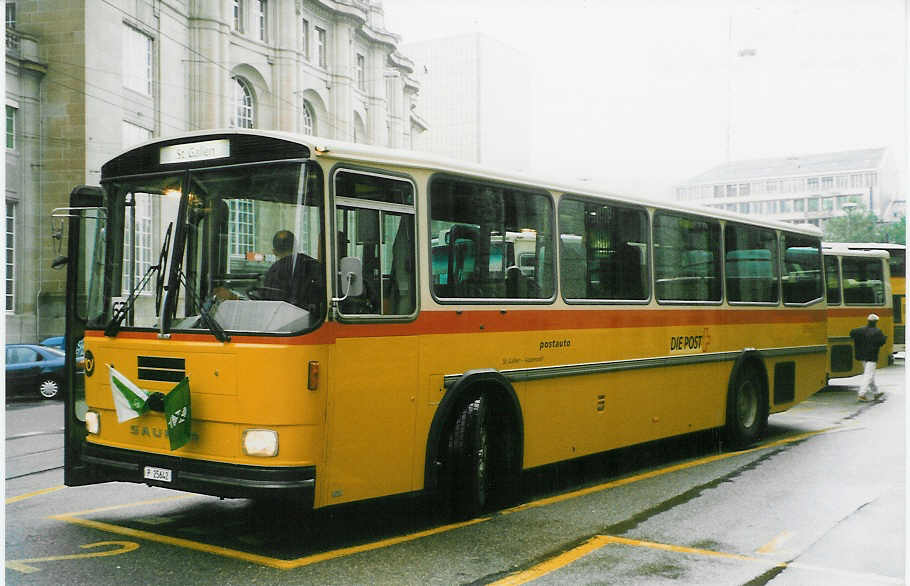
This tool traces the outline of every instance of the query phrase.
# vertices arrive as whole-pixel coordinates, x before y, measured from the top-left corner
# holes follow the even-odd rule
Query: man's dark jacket
[[[868,325],[851,330],[850,336],[853,340],[854,344],[855,359],[859,361],[872,361],[877,362],[880,347],[885,344],[887,338],[880,329],[874,326]]]
[[[276,261],[269,269],[265,275],[263,286],[265,299],[286,301],[320,315],[323,309],[325,292],[323,270],[321,263],[306,255],[299,253],[286,256]],[[296,267],[294,264],[296,255]]]

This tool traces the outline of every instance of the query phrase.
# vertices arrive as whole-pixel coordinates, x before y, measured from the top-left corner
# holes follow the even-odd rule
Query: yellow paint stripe
[[[516,586],[530,582],[555,571],[563,568],[596,550],[607,545],[613,544],[652,549],[661,551],[714,558],[726,559],[760,564],[767,567],[774,567],[798,569],[823,574],[828,574],[851,578],[858,583],[869,583],[874,582],[890,584],[903,584],[901,578],[876,574],[855,572],[796,562],[773,562],[768,560],[745,555],[633,539],[616,536],[597,535],[578,547],[549,559],[528,569],[511,575],[501,580],[491,583],[495,586]]]
[[[153,533],[86,519],[82,519],[68,515],[57,515],[50,518],[103,531],[165,544],[178,546],[188,549],[205,552],[277,568],[287,569],[282,567],[282,560],[248,553],[210,545],[185,539],[166,536]]]
[[[590,539],[582,545],[569,551],[549,559],[526,570],[511,575],[501,580],[492,583],[492,586],[516,586],[530,582],[555,571],[563,568],[596,550],[607,545],[615,544],[649,548],[672,552],[753,562],[770,563],[765,560],[740,555],[701,549],[636,540],[614,536],[599,535]]]
[[[534,501],[504,510],[501,514],[508,514],[528,509],[551,505],[583,496],[657,477],[670,473],[688,469],[706,464],[731,458],[799,441],[816,435],[848,429],[843,427],[832,428],[806,432],[757,446],[749,449],[710,456],[620,479]]]
[[[180,495],[166,498],[110,506],[54,516],[50,518],[114,533],[177,546],[281,569],[292,569],[411,541],[488,521],[492,517],[485,517],[439,527],[424,531],[352,547],[339,549],[290,560],[267,557],[180,538],[176,538],[91,520],[78,518],[87,514],[187,498],[192,495]],[[746,450],[712,456],[668,467],[642,474],[535,501],[505,510],[499,514],[507,514],[560,502],[601,491],[728,458],[798,441],[815,435],[848,429],[841,427],[807,432],[785,438]]]
[[[527,570],[518,572],[498,581],[491,583],[491,586],[517,586],[532,581],[572,563],[607,544],[609,540],[604,536],[595,536],[580,546],[552,558]]]
[[[779,567],[804,570],[822,574],[828,574],[851,578],[856,583],[867,584],[873,582],[892,584],[904,584],[902,578],[869,573],[863,573],[796,562],[776,562],[744,555],[680,546],[631,539],[614,536],[603,536],[606,542],[636,547],[641,547],[658,550],[710,557],[723,558]]]
[[[118,546],[118,548],[105,551],[44,557],[40,558],[33,558],[18,560],[10,560],[6,562],[6,567],[23,573],[33,573],[40,570],[27,564],[43,562],[103,557],[124,554],[139,548],[139,544],[133,542],[119,541],[103,541],[94,543],[82,545],[79,547],[86,549],[112,545]]]
[[[757,553],[765,555],[776,552],[781,545],[793,537],[793,532],[785,531],[775,537],[770,541],[755,551]]]
[[[488,521],[490,517],[479,518],[464,522],[442,526],[424,531],[352,547],[344,548],[291,560],[285,560],[207,544],[182,538],[173,537],[92,520],[78,518],[72,514],[61,514],[49,518],[117,534],[181,547],[193,550],[285,570],[297,568],[312,564],[368,551],[379,549],[468,526]]]
[[[720,552],[710,550],[638,540],[614,536],[604,536],[607,543],[612,543],[636,547],[641,547],[665,551],[703,556],[737,560],[741,561],[756,562],[764,564],[770,564],[776,567],[784,567],[788,564],[784,562],[774,563],[767,560],[739,554]]]
[[[66,487],[61,485],[43,489],[20,495],[12,497],[6,499],[5,504],[9,504],[17,502],[28,499],[33,497],[42,495],[57,491]]]

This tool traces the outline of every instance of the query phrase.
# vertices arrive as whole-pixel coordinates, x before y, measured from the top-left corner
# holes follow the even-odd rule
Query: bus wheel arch
[[[511,383],[500,373],[491,369],[467,371],[448,390],[439,405],[430,428],[426,451],[425,488],[439,496],[457,517],[469,517],[478,514],[485,508],[506,506],[517,498],[523,455],[523,420],[519,401]]]
[[[770,409],[770,399],[767,369],[761,356],[756,350],[746,350],[738,357],[731,371],[728,385],[725,416],[724,437],[731,449],[743,449],[757,442],[766,430]]]

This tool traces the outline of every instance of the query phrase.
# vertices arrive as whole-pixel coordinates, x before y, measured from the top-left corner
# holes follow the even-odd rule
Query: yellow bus
[[[887,366],[891,355],[894,335],[889,272],[889,254],[883,251],[866,251],[824,248],[824,253],[828,314],[828,372],[830,378],[849,377],[863,372],[862,363],[854,359],[854,346],[849,334],[852,329],[865,325],[867,316],[873,312],[880,317],[878,326],[889,338],[879,353],[879,367]]]
[[[879,250],[886,251],[889,255],[889,263],[893,316],[893,352],[903,352],[905,348],[906,281],[906,245],[887,243],[831,243],[825,242],[822,247],[838,250]]]
[[[101,188],[74,189],[69,209],[67,344],[84,335],[86,372],[67,399],[66,484],[124,481],[228,497],[298,496],[315,508],[403,493],[440,494],[461,517],[514,500],[524,470],[658,439],[720,427],[730,447],[748,446],[760,438],[770,414],[789,409],[825,385],[826,312],[820,231],[675,204],[640,200],[398,151],[266,131],[225,130],[157,140],[125,152],[102,166]],[[191,439],[173,451],[160,404],[131,420],[119,420],[113,371],[159,399],[187,377],[191,395]],[[274,265],[282,265],[290,283],[276,284]]]

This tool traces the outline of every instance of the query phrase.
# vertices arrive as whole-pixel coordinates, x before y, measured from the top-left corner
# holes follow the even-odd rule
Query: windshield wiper
[[[200,312],[200,319],[203,325],[214,335],[216,339],[222,342],[229,342],[231,338],[220,325],[211,313],[214,304],[211,299],[204,302],[199,298],[182,269],[178,267],[178,277],[188,293],[199,308]]]
[[[105,335],[109,337],[115,337],[118,333],[123,320],[127,314],[131,311],[140,291],[142,291],[148,283],[153,273],[157,272],[159,274],[158,283],[162,283],[161,273],[163,266],[166,261],[167,249],[169,244],[171,228],[172,225],[169,225],[166,238],[161,251],[158,264],[149,266],[139,283],[133,289],[125,302],[119,308],[115,310],[112,318],[105,328]],[[160,294],[156,293],[156,298],[160,299]]]
[[[173,226],[173,222],[170,222],[166,231],[163,245],[159,255],[158,267],[159,267],[155,290],[155,307],[156,317],[159,317],[159,313],[162,295],[164,290],[164,273],[167,261],[167,257],[171,236]]]

